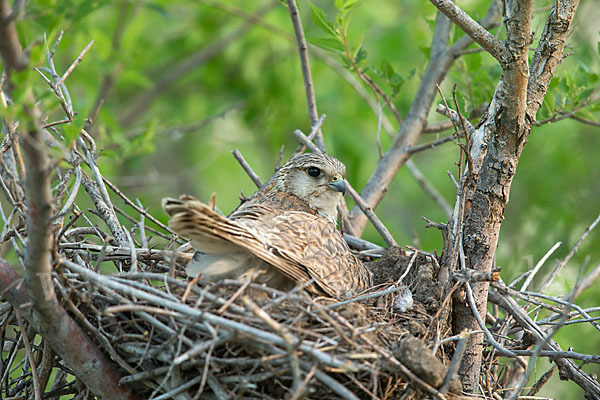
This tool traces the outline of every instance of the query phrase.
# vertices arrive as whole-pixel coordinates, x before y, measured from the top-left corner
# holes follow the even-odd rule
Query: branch
[[[435,85],[441,81],[447,72],[453,58],[447,51],[451,23],[444,15],[438,14],[429,63],[410,109],[399,130],[390,148],[380,160],[360,195],[373,210],[383,197],[393,178],[401,166],[408,160],[409,155],[405,150],[414,144],[426,123],[427,113],[435,95]],[[350,214],[353,231],[359,236],[366,226],[367,218],[356,204]]]
[[[564,46],[575,13],[580,0],[561,0],[554,3],[548,17],[538,45],[531,60],[531,65],[529,69],[529,80],[527,84],[527,115],[531,121],[535,120],[535,116],[540,106],[541,106],[551,80],[558,65],[562,62]]]
[[[121,374],[115,367],[86,335],[70,316],[60,307],[56,307],[52,315],[42,316],[37,315],[30,303],[28,295],[29,289],[26,284],[22,284],[22,279],[5,260],[0,259],[0,291],[2,298],[8,302],[24,316],[36,331],[40,333],[58,355],[64,359],[66,363],[74,372],[90,389],[94,394],[102,398],[120,400],[134,400],[138,398],[127,386],[119,385]]]
[[[507,312],[514,317],[515,321],[524,329],[531,333],[539,343],[544,340],[544,332],[519,306],[516,301],[495,291],[490,291],[489,295],[491,302],[497,304]],[[554,358],[554,361],[561,371],[561,377],[571,379],[581,387],[586,393],[586,398],[600,398],[600,385],[594,378],[583,371],[578,365],[568,358]],[[561,351],[560,347],[554,340],[550,339],[543,348],[553,351]]]
[[[409,170],[415,179],[426,193],[434,200],[443,211],[448,218],[450,218],[452,214],[452,208],[446,200],[441,194],[426,178],[416,165],[410,160],[407,161],[406,166]]]
[[[544,292],[553,281],[564,266],[576,253],[579,247],[588,235],[596,226],[600,221],[600,214],[586,229],[580,237],[564,259],[559,262],[551,273],[542,284],[540,287],[539,292],[540,293]]]
[[[254,184],[259,188],[263,185],[262,184],[260,178],[254,171],[245,159],[238,149],[233,149],[232,153],[234,157],[240,164],[244,170],[248,175]]]
[[[298,9],[295,0],[286,0],[289,12],[292,22],[299,51],[301,68],[304,82],[309,118],[311,126],[316,125],[319,118],[313,84],[309,58],[308,57],[308,48],[301,22]],[[323,140],[322,131],[318,129],[315,139],[318,148],[323,152],[325,151],[325,146]]]
[[[278,335],[253,327],[249,326],[233,320],[200,310],[177,301],[154,295],[143,290],[137,289],[131,285],[119,282],[115,279],[110,277],[98,274],[93,271],[66,259],[61,259],[60,263],[70,270],[77,273],[97,285],[115,290],[127,295],[131,295],[148,302],[163,307],[167,307],[185,316],[207,322],[213,325],[220,326],[229,330],[234,330],[246,335],[264,340],[281,346],[285,346],[285,341]],[[344,371],[358,371],[357,365],[349,360],[343,360],[334,355],[331,355],[315,348],[312,344],[302,342],[297,338],[292,336],[293,345],[306,354],[311,356],[323,364],[333,368],[339,368]]]
[[[8,0],[0,0],[0,52],[4,61],[6,70],[14,70],[18,71],[26,69],[28,65],[27,57],[25,55],[19,42],[18,35],[15,23],[16,15],[13,14],[10,6]]]
[[[430,0],[437,8],[476,42],[480,45],[503,65],[507,62],[507,56],[504,48],[501,42],[497,39],[487,30],[473,19],[466,13],[450,0]]]
[[[391,182],[398,171],[410,157],[406,150],[413,146],[426,124],[426,118],[436,93],[435,85],[440,83],[446,75],[451,64],[472,42],[471,38],[466,36],[458,40],[451,48],[447,48],[450,29],[450,21],[439,12],[436,22],[436,27],[432,44],[429,62],[409,111],[401,126],[390,148],[379,162],[361,193],[361,196],[373,210],[383,198]],[[501,0],[494,0],[480,25],[486,29],[497,25],[501,12]],[[367,219],[357,205],[351,211],[350,217],[355,234],[360,235],[367,223]]]
[[[52,271],[49,256],[52,243],[51,235],[52,221],[52,201],[50,173],[50,163],[46,151],[40,128],[37,124],[38,118],[35,108],[25,105],[24,110],[27,119],[26,123],[28,132],[22,138],[22,142],[26,165],[25,196],[27,203],[27,247],[25,263],[25,279],[28,285],[34,309],[44,315],[51,312],[59,306],[53,288],[50,275]]]

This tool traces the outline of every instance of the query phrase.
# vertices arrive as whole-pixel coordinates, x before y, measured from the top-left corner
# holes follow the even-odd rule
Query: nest
[[[326,298],[312,298],[300,288],[287,293],[253,283],[227,280],[213,284],[192,281],[171,273],[180,270],[178,265],[165,273],[166,263],[154,263],[154,272],[126,272],[113,275],[102,275],[73,261],[63,260],[54,281],[65,305],[83,324],[91,336],[125,372],[122,382],[133,386],[143,398],[175,398],[185,392],[192,398],[210,394],[215,398],[327,398],[396,398],[440,385],[446,372],[441,361],[410,350],[420,347],[427,354],[426,341],[436,335],[429,328],[439,306],[430,295],[435,267],[430,256],[407,256],[399,248],[393,248],[380,261],[371,263],[371,268],[384,280],[369,294],[341,302]],[[403,275],[412,290],[389,282]],[[398,311],[408,297],[415,297],[409,310]],[[97,252],[90,260],[99,258]]]

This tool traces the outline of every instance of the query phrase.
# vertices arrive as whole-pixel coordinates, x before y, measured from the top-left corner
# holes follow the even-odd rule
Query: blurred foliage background
[[[226,214],[237,205],[240,191],[248,195],[256,189],[231,155],[231,149],[238,148],[264,181],[271,175],[283,144],[285,161],[298,146],[291,133],[296,129],[310,132],[298,53],[288,12],[280,1],[126,1],[35,0],[27,2],[18,25],[21,42],[26,45],[45,36],[51,48],[62,29],[65,33],[55,56],[57,70],[64,71],[92,39],[94,45],[66,82],[80,121],[98,111],[90,130],[101,150],[100,169],[131,198],[137,198],[163,221],[167,219],[160,209],[161,197],[188,193],[205,200],[216,191],[218,205]],[[568,119],[535,127],[521,159],[502,228],[497,258],[505,282],[509,282],[534,265],[559,240],[562,244],[542,270],[547,274],[569,250],[600,210],[600,127]],[[392,97],[400,115],[406,115],[427,62],[436,10],[429,2],[421,0],[372,0],[358,2],[349,17],[348,40],[353,50],[363,47],[361,66]],[[328,152],[346,163],[349,181],[359,190],[366,182],[379,158],[377,146],[378,117],[342,75],[359,82],[337,53],[311,47],[311,63],[319,112],[327,115],[323,127]],[[542,120],[577,107],[598,84],[600,66],[598,49],[600,6],[596,0],[582,0],[568,45],[569,56],[560,67],[537,119]],[[417,246],[428,251],[442,251],[439,231],[426,229],[422,216],[445,223],[444,213],[403,167],[376,211],[400,244]],[[501,71],[492,58],[483,52],[468,52],[453,65],[441,88],[449,100],[456,83],[459,101],[465,115],[490,101]],[[413,161],[450,204],[454,203],[455,189],[446,171],[457,175],[458,146],[452,142],[414,155]],[[583,266],[596,266],[600,259],[600,231],[593,232],[549,292],[561,295],[570,289]],[[564,327],[556,338],[563,347],[573,346],[575,351],[598,354],[600,335],[589,324]],[[31,81],[48,112],[48,121],[64,118],[62,110],[42,80],[34,76]],[[307,37],[315,44],[326,35],[312,17],[308,1],[298,1]],[[541,394],[563,399],[580,399],[583,393],[573,383],[560,383],[557,376],[553,387],[546,386]],[[476,18],[485,15],[489,0],[460,0],[458,4]],[[539,38],[551,0],[539,0],[533,27]],[[578,301],[584,307],[600,306],[600,290],[588,290]],[[598,103],[579,110],[577,116],[600,122]],[[333,21],[337,11],[333,1],[313,0]],[[31,51],[34,66],[45,63],[43,41]],[[451,134],[451,130],[421,136],[421,144]],[[362,237],[384,244],[370,226]],[[384,152],[391,143],[391,137],[382,130],[381,143]],[[429,120],[433,123],[445,120],[432,111]],[[492,31],[502,39],[506,33],[502,27]],[[456,27],[450,42],[463,35]],[[393,122],[393,116],[386,107],[382,112]],[[547,369],[540,364],[538,377]]]

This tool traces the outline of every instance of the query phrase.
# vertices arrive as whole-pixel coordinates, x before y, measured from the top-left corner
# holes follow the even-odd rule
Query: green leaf
[[[469,114],[470,110],[469,109],[467,100],[461,93],[457,91],[456,96],[456,98],[461,114],[465,116]]]
[[[308,42],[318,46],[327,50],[334,51],[344,52],[345,49],[343,45],[340,41],[336,39],[326,38],[307,38]]]
[[[360,47],[356,53],[355,57],[354,58],[354,62],[356,65],[360,65],[362,62],[366,60],[367,56],[367,51],[362,47]]]
[[[387,80],[391,80],[395,73],[395,71],[393,67],[386,59],[382,59],[380,66],[380,68],[384,76]]]
[[[358,0],[335,0],[334,4],[337,9],[341,12],[346,12],[351,10],[358,2]]]
[[[349,69],[353,68],[352,67],[351,59],[350,61],[345,55],[341,55],[341,60],[344,67],[344,68]]]
[[[349,11],[354,7],[355,7],[358,2],[358,0],[347,0],[345,1],[344,2],[343,9],[340,11]]]
[[[314,23],[322,29],[325,33],[330,34],[334,36],[338,36],[336,30],[333,24],[327,20],[327,17],[324,11],[316,6],[311,2],[309,2],[309,6],[311,11],[311,17]]]
[[[392,77],[391,77],[389,81],[390,85],[393,90],[393,96],[394,96],[398,93],[399,93],[403,85],[406,83],[407,79],[401,75],[394,73]]]
[[[597,46],[597,50],[599,56],[600,54],[600,41],[598,41]]]

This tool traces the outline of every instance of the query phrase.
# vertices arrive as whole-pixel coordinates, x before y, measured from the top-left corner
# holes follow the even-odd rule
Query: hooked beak
[[[338,177],[337,180],[333,181],[328,184],[329,187],[334,190],[343,194],[341,195],[345,195],[346,189],[346,187],[344,181],[341,177]]]

